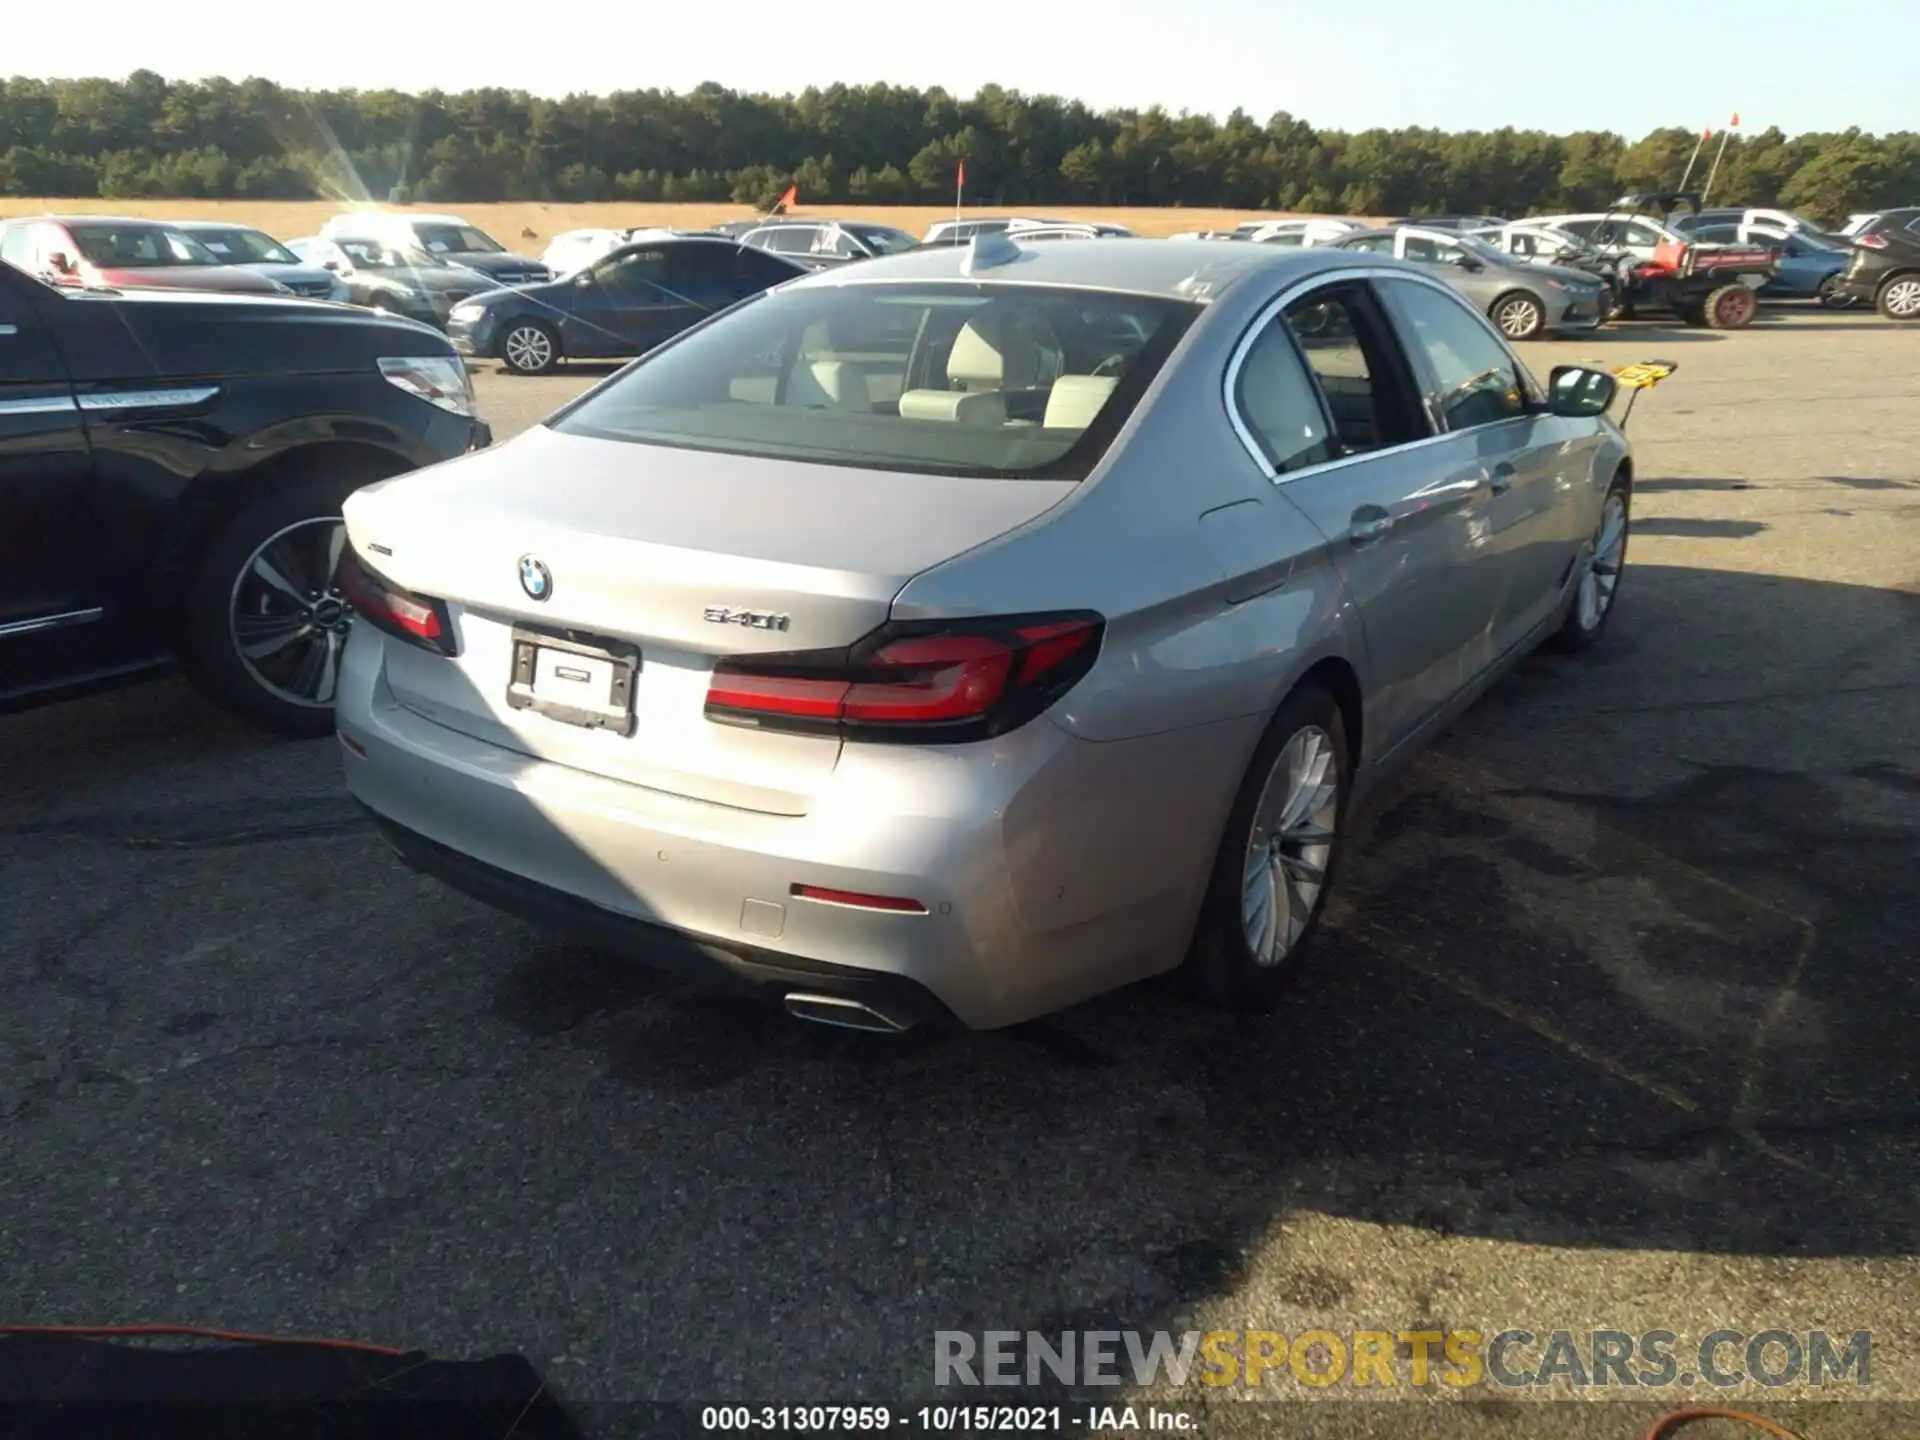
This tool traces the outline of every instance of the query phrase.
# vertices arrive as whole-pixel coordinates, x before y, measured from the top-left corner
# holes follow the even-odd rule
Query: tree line
[[[458,203],[517,201],[694,201],[766,206],[793,184],[804,206],[951,202],[963,158],[968,205],[1033,207],[1068,203],[1378,214],[1438,210],[1507,215],[1602,206],[1624,192],[1674,188],[1703,135],[1671,126],[1632,140],[1612,132],[1324,130],[1281,110],[1262,122],[1238,110],[1224,119],[1155,109],[1094,111],[1078,101],[987,86],[971,97],[885,84],[815,87],[791,96],[739,93],[708,82],[682,94],[654,89],[550,99],[498,88],[456,93],[287,89],[262,79],[173,82],[144,69],[124,79],[0,80],[0,195],[45,197],[326,199]],[[1713,178],[1713,201],[1785,205],[1831,223],[1851,210],[1920,202],[1920,133],[1819,132],[1790,137],[1772,128],[1730,139]],[[1698,189],[1723,141],[1717,134],[1701,146],[1692,186]]]

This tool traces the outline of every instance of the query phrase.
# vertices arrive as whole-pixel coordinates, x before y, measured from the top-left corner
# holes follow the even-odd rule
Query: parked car
[[[1482,215],[1440,214],[1433,215],[1400,217],[1389,221],[1387,228],[1414,227],[1431,230],[1472,231],[1502,226],[1511,223],[1502,217]]]
[[[1368,227],[1360,222],[1334,217],[1312,217],[1263,222],[1255,225],[1245,238],[1257,243],[1272,244],[1293,247],[1308,247],[1333,243],[1342,238],[1365,231]]]
[[[1577,651],[1603,636],[1627,554],[1631,455],[1607,410],[1615,377],[1567,365],[1540,384],[1477,309],[1423,267],[1335,249],[1104,241],[1030,246],[993,236],[798,279],[684,333],[513,440],[473,459],[362,489],[346,505],[355,605],[338,716],[348,786],[405,860],[461,889],[649,962],[742,979],[808,1019],[887,1031],[930,1019],[1001,1027],[1186,962],[1200,987],[1228,1005],[1269,1004],[1308,944],[1364,795],[1543,638]]]
[[[1891,214],[1907,217],[1902,222],[1904,227],[1920,231],[1920,206],[1896,207],[1892,210],[1876,212],[1858,212],[1851,215],[1839,233],[1842,238],[1850,238],[1864,231],[1875,229],[1884,216]]]
[[[452,309],[447,331],[462,355],[502,360],[510,372],[542,374],[568,359],[626,357],[644,353],[685,328],[742,299],[812,270],[799,262],[718,236],[673,238],[625,246],[598,259],[569,278],[540,286],[496,290],[470,299]]]
[[[1846,237],[1852,243],[1858,244],[1864,235],[1884,235],[1889,236],[1904,233],[1907,237],[1920,236],[1920,206],[1891,208],[1873,215],[1856,230]]]
[[[583,228],[564,232],[551,240],[539,260],[555,279],[562,279],[582,269],[593,261],[627,243],[628,230],[619,228]]]
[[[1012,228],[1023,225],[1049,225],[1067,223],[1056,219],[1028,217],[970,217],[962,219],[935,222],[928,230],[921,243],[926,245],[947,244],[963,244],[982,234],[1003,233]]]
[[[1531,221],[1522,221],[1465,232],[1516,260],[1553,265],[1557,264],[1594,273],[1604,264],[1604,257],[1588,242],[1570,231]]]
[[[1791,234],[1800,234],[1819,239],[1827,233],[1823,227],[1796,212],[1770,207],[1708,207],[1693,213],[1676,213],[1667,217],[1667,223],[1682,235],[1696,235],[1702,228],[1733,229],[1737,243],[1746,243],[1761,236],[1776,238]]]
[[[1533,217],[1526,223],[1550,227],[1573,235],[1608,257],[1629,256],[1638,260],[1651,261],[1662,243],[1683,244],[1687,236],[1665,222],[1664,217],[1603,211]]]
[[[1471,235],[1404,227],[1363,232],[1336,242],[1334,248],[1394,257],[1434,267],[1437,275],[1486,313],[1508,339],[1517,341],[1596,329],[1611,310],[1610,289],[1602,279],[1581,270],[1517,260]]]
[[[1747,223],[1701,224],[1688,227],[1684,233],[1701,243],[1732,245],[1761,242],[1780,252],[1775,273],[1756,291],[1760,298],[1771,300],[1817,299],[1827,308],[1846,308],[1855,302],[1839,293],[1837,281],[1849,262],[1849,247],[1826,242],[1815,232],[1803,230],[1776,230]]]
[[[1044,232],[1060,232],[1073,231],[1077,235],[1083,233],[1099,238],[1129,238],[1135,233],[1126,226],[1111,222],[1083,221],[1054,221],[1030,219],[1018,219],[1005,232],[1010,238],[1020,241],[1041,237]],[[1058,238],[1052,234],[1047,234],[1045,238]]]
[[[1883,218],[1877,225],[1890,225],[1855,234],[1848,265],[1834,286],[1834,293],[1855,303],[1874,305],[1883,317],[1902,322],[1920,321],[1920,232]]]
[[[156,221],[89,215],[70,216],[49,215],[0,221],[0,259],[56,287],[76,289],[180,289],[286,296],[290,289],[255,271],[225,263],[177,227]]]
[[[510,252],[482,230],[458,216],[373,210],[353,211],[330,218],[321,226],[320,238],[337,241],[346,237],[379,239],[394,250],[422,252],[441,265],[465,267],[503,285],[538,284],[554,278],[551,271],[539,261]]]
[[[498,288],[498,283],[472,269],[444,264],[421,250],[398,248],[384,238],[341,233],[336,241],[307,236],[288,242],[288,248],[299,257],[334,274],[344,284],[350,302],[444,329],[451,309],[472,296]]]
[[[814,266],[843,264],[916,248],[921,243],[903,230],[870,222],[827,220],[774,220],[751,228],[735,236],[741,244],[802,261]]]
[[[341,500],[357,485],[472,451],[488,443],[463,366],[443,336],[403,320],[298,299],[57,289],[0,264],[0,709],[13,710],[161,673],[176,662],[213,698],[243,715],[297,735],[328,732],[349,610],[338,584]]]
[[[222,263],[241,267],[272,279],[294,294],[309,299],[344,301],[350,297],[344,281],[323,267],[305,262],[280,242],[260,229],[215,221],[171,221],[175,228],[200,244]]]

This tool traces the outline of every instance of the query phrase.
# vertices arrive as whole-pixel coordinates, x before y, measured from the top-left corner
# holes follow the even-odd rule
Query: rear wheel
[[[1546,323],[1546,310],[1537,298],[1525,292],[1510,292],[1495,301],[1489,312],[1491,318],[1508,340],[1523,341],[1537,338],[1543,333]]]
[[[1562,652],[1576,652],[1592,646],[1599,638],[1613,610],[1625,564],[1630,525],[1630,491],[1625,481],[1616,477],[1603,502],[1600,520],[1580,559],[1577,579],[1562,626],[1551,638],[1550,643]]]
[[[517,320],[510,323],[501,340],[501,356],[507,368],[515,373],[529,375],[548,373],[558,363],[560,352],[557,336],[545,323],[534,320]]]
[[[188,675],[214,702],[285,734],[311,737],[331,732],[341,656],[352,613],[338,585],[339,560],[346,542],[341,503],[366,478],[314,480],[263,495],[238,513],[208,546],[191,581],[183,659]]]
[[[1920,272],[1895,275],[1881,287],[1877,300],[1877,307],[1881,315],[1888,319],[1905,322],[1920,320]]]
[[[1841,293],[1839,289],[1840,279],[1839,275],[1831,275],[1822,280],[1817,291],[1817,299],[1824,308],[1839,310],[1851,308],[1855,302],[1852,297]]]
[[[1704,307],[1705,323],[1712,329],[1738,329],[1747,327],[1755,317],[1758,307],[1757,298],[1753,290],[1743,284],[1734,283],[1717,288],[1708,295]]]
[[[1344,719],[1333,697],[1311,681],[1298,688],[1278,710],[1252,759],[1225,828],[1187,965],[1196,987],[1212,1002],[1237,1008],[1263,1009],[1273,1003],[1288,983],[1317,925],[1336,870],[1342,842],[1351,772]]]

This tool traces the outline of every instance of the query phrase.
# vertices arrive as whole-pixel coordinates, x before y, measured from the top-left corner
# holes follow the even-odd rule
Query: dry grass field
[[[575,228],[662,225],[694,227],[753,216],[750,207],[728,204],[513,204],[395,206],[420,213],[455,211],[513,249],[540,248],[555,235]],[[171,219],[226,219],[256,226],[284,240],[312,235],[325,219],[346,207],[331,201],[293,202],[261,201],[40,199],[0,199],[0,219],[45,213],[88,213]],[[1212,209],[1120,208],[1049,205],[1030,207],[1031,212],[1051,217],[1120,223],[1142,235],[1159,237],[1191,229],[1226,228],[1253,218],[1282,218],[1282,214]],[[798,218],[813,215],[868,219],[921,234],[935,221],[953,216],[950,206],[800,207],[793,212]],[[968,207],[969,215],[1020,213],[1020,207]]]

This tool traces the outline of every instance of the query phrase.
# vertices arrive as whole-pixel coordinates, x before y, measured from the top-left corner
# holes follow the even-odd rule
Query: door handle
[[[1487,483],[1493,495],[1497,496],[1506,493],[1513,485],[1517,471],[1511,463],[1502,461],[1491,467],[1486,473]]]
[[[1349,541],[1356,546],[1364,545],[1379,539],[1390,531],[1394,522],[1391,514],[1378,506],[1362,506],[1354,511],[1350,522]]]

